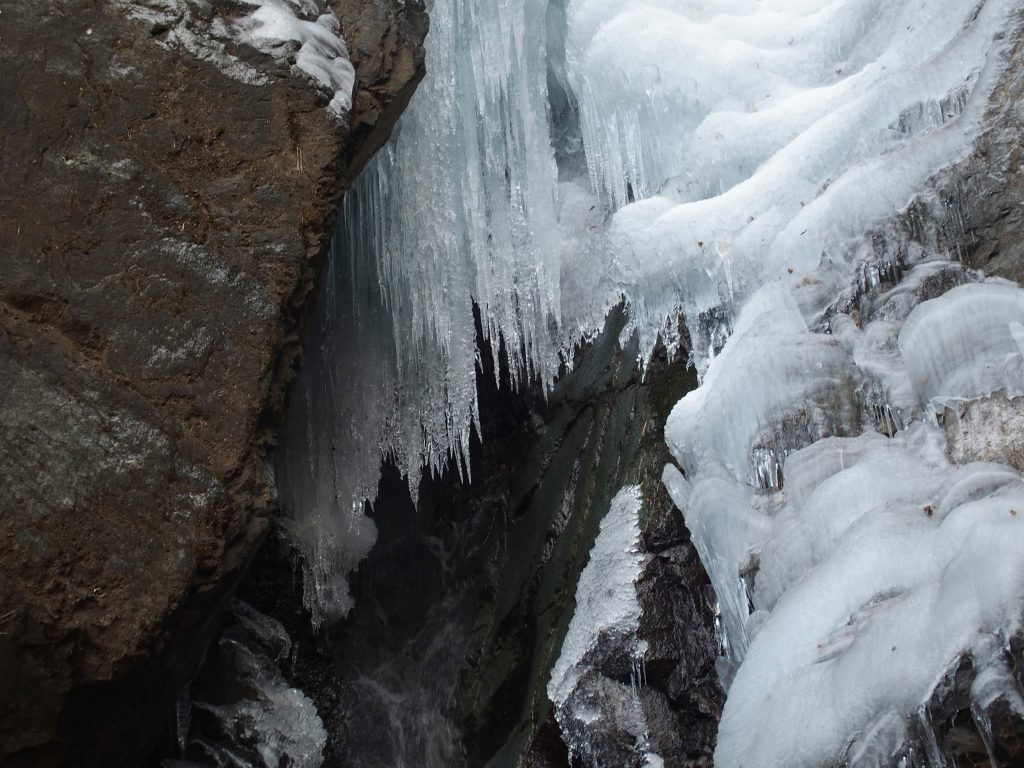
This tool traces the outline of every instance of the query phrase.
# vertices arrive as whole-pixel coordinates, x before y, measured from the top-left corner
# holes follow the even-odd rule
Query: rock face
[[[959,182],[957,191],[963,211],[959,231],[955,233],[964,244],[958,253],[970,266],[982,269],[988,274],[1001,276],[1024,283],[1024,37],[1017,39],[1010,57],[1011,64],[993,94],[992,105],[986,119],[987,128],[973,154],[955,176]]]
[[[951,460],[958,464],[964,464],[973,461],[992,461],[1006,464],[1024,472],[1024,447],[1021,443],[1021,436],[1024,432],[1024,398],[1007,398],[1002,392],[968,401],[962,401],[946,407],[943,422],[948,441],[948,450]]]
[[[427,24],[421,5],[399,0],[363,0],[338,5],[357,80],[352,119],[332,117],[325,108],[330,97],[288,63],[292,48],[275,57],[220,41],[213,47],[260,75],[256,85],[231,76],[195,43],[209,26],[245,12],[232,1],[160,3],[164,17],[101,0],[10,0],[0,14],[0,117],[4,126],[0,170],[0,449],[0,765],[133,765],[150,755],[170,725],[162,716],[197,666],[233,584],[266,530],[274,493],[265,458],[298,347],[298,331],[344,184],[385,137],[423,74],[422,42]]]

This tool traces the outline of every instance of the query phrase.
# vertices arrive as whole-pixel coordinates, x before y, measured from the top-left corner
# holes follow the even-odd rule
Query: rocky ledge
[[[225,0],[8,0],[0,10],[0,119],[4,125],[0,177],[0,543],[0,765],[134,765],[146,762],[172,730],[173,701],[195,670],[238,578],[267,528],[275,493],[266,457],[298,350],[299,328],[344,186],[385,138],[422,76],[426,15],[418,1],[278,2],[293,12],[297,39],[256,45],[238,20],[266,3]],[[355,73],[351,107],[301,69],[304,34],[321,35],[331,33],[331,64]]]

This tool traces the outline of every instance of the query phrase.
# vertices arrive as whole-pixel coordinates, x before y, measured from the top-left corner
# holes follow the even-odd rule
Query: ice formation
[[[163,761],[164,768],[196,768],[200,766],[274,768],[285,765],[297,768],[320,768],[327,739],[327,732],[314,703],[302,690],[290,686],[281,671],[290,664],[293,644],[285,628],[275,619],[261,613],[246,603],[235,600],[231,606],[227,623],[217,651],[225,660],[219,687],[210,692],[220,697],[215,701],[191,701],[185,696],[179,703],[178,740],[183,759]]]
[[[679,466],[666,467],[664,481],[687,520],[722,605],[723,680],[731,682],[715,760],[720,766],[814,766],[873,756],[891,760],[903,733],[946,669],[965,653],[984,660],[1019,627],[1024,600],[1024,528],[1018,520],[1024,484],[1006,465],[949,463],[936,415],[950,400],[1021,391],[1022,292],[1016,285],[982,279],[950,264],[936,239],[893,245],[884,233],[935,175],[968,155],[1003,67],[1006,29],[1020,29],[1019,10],[1010,2],[735,2],[715,4],[666,0],[625,4],[580,0],[569,5],[567,71],[578,99],[591,184],[616,212],[608,229],[617,273],[641,334],[653,335],[674,306],[687,317],[702,386],[679,402],[666,426],[666,439]],[[701,323],[701,318],[720,318],[719,330]]]
[[[821,336],[778,321],[776,311],[751,324],[749,316],[778,289],[773,284],[761,290],[741,313],[733,336],[708,368],[702,386],[678,403],[665,429],[670,448],[688,477],[671,465],[665,469],[665,484],[684,513],[723,606],[723,626],[730,653],[722,674],[732,681],[720,730],[716,766],[814,766],[861,755],[887,761],[901,744],[907,721],[923,706],[943,673],[965,653],[984,663],[1020,628],[1024,603],[1024,481],[1013,468],[979,461],[956,466],[947,459],[945,434],[935,418],[935,405],[1022,387],[1017,329],[1024,318],[1024,290],[1000,280],[970,281],[930,299],[930,286],[980,278],[946,261],[925,261],[913,267],[896,287],[860,297],[857,322],[842,312],[830,317],[831,336]],[[775,436],[798,440],[783,447],[782,487],[759,487],[750,469],[755,448]],[[863,393],[892,392],[904,430],[878,418]],[[743,383],[754,391],[743,401],[723,409],[716,398]],[[819,339],[832,341],[826,354],[813,354]],[[813,725],[797,734],[785,726],[796,721]]]
[[[1000,42],[1016,3],[996,0],[981,4],[960,0],[896,3],[874,0],[836,2],[731,0],[724,3],[645,0],[623,4],[597,0],[578,0],[570,4],[567,69],[579,101],[588,164],[593,182],[611,205],[620,206],[609,230],[617,277],[631,301],[638,328],[650,344],[666,313],[678,306],[692,320],[719,307],[732,316],[756,288],[768,280],[787,281],[804,312],[814,312],[853,271],[858,251],[852,243],[906,205],[932,174],[968,153],[1002,63]],[[701,368],[710,355],[698,331],[694,343]]]
[[[381,455],[391,454],[415,484],[419,466],[459,460],[475,415],[476,334],[470,301],[480,304],[483,333],[504,339],[516,377],[550,379],[568,340],[591,331],[611,302],[624,295],[645,350],[684,317],[702,384],[674,409],[665,434],[675,460],[663,477],[691,529],[718,594],[725,645],[721,674],[730,687],[715,765],[807,766],[883,754],[948,666],[963,652],[981,658],[1018,626],[1024,588],[1021,477],[1001,464],[949,462],[939,416],[947,404],[1001,392],[1021,395],[1024,295],[1017,286],[965,271],[928,225],[913,240],[897,225],[913,204],[933,219],[945,215],[931,182],[971,153],[1012,40],[1021,33],[1019,0],[597,0],[488,2],[435,0],[428,44],[428,74],[391,140],[346,199],[329,278],[277,465],[291,530],[307,552],[311,604],[330,616],[348,608],[344,577],[374,540],[362,501],[373,496]],[[560,664],[552,678],[554,699],[571,665]]]

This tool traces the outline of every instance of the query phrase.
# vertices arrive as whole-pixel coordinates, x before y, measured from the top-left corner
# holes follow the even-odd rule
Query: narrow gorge
[[[1024,14],[1018,0],[138,0],[4,0],[0,5],[0,165],[0,489],[0,765],[309,768],[999,768],[1024,765],[1024,108]]]

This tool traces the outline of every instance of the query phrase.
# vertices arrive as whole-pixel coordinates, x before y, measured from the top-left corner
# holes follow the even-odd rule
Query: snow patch
[[[583,671],[585,656],[596,644],[601,635],[611,633],[624,637],[637,631],[641,612],[636,593],[636,582],[641,572],[644,556],[639,549],[639,517],[642,505],[639,487],[629,486],[619,491],[613,499],[608,512],[603,519],[587,564],[580,575],[575,596],[576,609],[564,639],[560,655],[552,669],[547,689],[549,699],[557,706],[563,705],[573,691]]]
[[[313,0],[243,0],[248,5],[257,6],[255,11],[232,23],[237,40],[278,58],[287,58],[291,46],[297,46],[295,65],[333,95],[327,107],[338,116],[351,110],[355,74],[346,45],[340,34],[340,22],[328,6],[321,14],[319,4]]]

